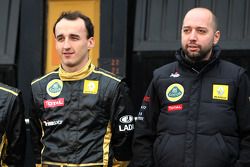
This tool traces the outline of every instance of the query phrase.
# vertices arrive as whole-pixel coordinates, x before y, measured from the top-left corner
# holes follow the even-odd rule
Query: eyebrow
[[[68,36],[75,37],[80,37],[80,35],[76,34],[71,34]]]
[[[59,38],[64,36],[61,34],[57,35],[56,38]]]
[[[80,37],[80,35],[76,34],[69,34],[70,37]],[[58,38],[65,36],[62,34],[60,34],[55,37]]]
[[[195,27],[196,30],[197,28],[200,29],[207,29],[207,27],[197,26],[199,27]],[[191,28],[191,26],[184,26],[181,28]]]

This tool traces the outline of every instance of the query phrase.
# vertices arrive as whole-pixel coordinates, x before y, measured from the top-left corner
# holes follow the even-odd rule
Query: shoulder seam
[[[94,73],[102,74],[103,75],[113,79],[119,82],[121,82],[121,80],[104,72],[100,71],[93,70]]]
[[[16,96],[18,96],[18,93],[12,90],[2,87],[0,87],[1,90],[8,92]]]
[[[31,86],[32,85],[37,82],[45,78],[51,74],[59,73],[59,71],[54,71],[52,72],[51,72],[43,76],[42,77],[35,80],[31,82]]]

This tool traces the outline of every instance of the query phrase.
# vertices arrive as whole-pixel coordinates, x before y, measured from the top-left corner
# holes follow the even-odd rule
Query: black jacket
[[[249,79],[244,69],[228,62],[219,59],[220,49],[215,47],[213,53],[213,59],[208,62],[192,64],[184,57],[181,50],[176,53],[177,61],[159,68],[154,71],[154,75],[145,96],[136,122],[133,149],[133,160],[130,166],[137,167],[236,167],[245,167],[250,166],[250,85]]]
[[[134,110],[128,94],[128,89],[125,83],[118,77],[92,65],[88,76],[82,79],[74,81],[60,81],[58,70],[48,74],[32,82],[32,87],[33,107],[30,120],[31,124],[31,131],[34,144],[33,145],[37,164],[76,166],[112,166],[113,160],[125,161],[130,160],[131,154],[131,140],[134,127]]]
[[[22,97],[20,91],[17,89],[0,83],[0,143],[0,167],[21,167],[23,166],[25,151],[25,143],[26,135],[25,126],[24,111],[24,107]]]

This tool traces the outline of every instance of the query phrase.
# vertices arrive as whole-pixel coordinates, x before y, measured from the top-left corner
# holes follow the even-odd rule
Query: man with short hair
[[[129,96],[129,90],[123,78],[96,67],[91,63],[91,59],[88,51],[94,47],[94,29],[90,19],[79,12],[64,12],[57,20],[53,28],[56,44],[56,49],[61,61],[60,68],[40,78],[35,80],[31,83],[32,91],[32,108],[30,121],[31,123],[31,132],[34,144],[34,149],[37,166],[56,167],[62,166],[66,167],[85,166],[106,167],[114,166],[121,167],[126,166],[131,156],[131,139],[134,127],[134,109]]]
[[[205,8],[194,8],[187,12],[184,18],[181,33],[181,40],[182,48],[176,52],[176,57],[177,61],[163,66],[155,70],[153,78],[149,86],[143,101],[141,109],[138,116],[135,128],[133,147],[133,158],[130,167],[238,167],[243,167],[250,166],[250,84],[248,76],[245,69],[226,61],[220,60],[220,49],[217,44],[220,38],[220,32],[217,28],[217,23],[215,15],[209,10]]]

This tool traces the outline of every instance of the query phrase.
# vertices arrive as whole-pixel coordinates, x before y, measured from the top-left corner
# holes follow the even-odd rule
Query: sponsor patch
[[[169,101],[174,102],[178,101],[179,100],[183,97],[184,93],[184,89],[182,85],[177,83],[173,83],[175,84],[171,84],[167,89],[166,92],[166,96]]]
[[[42,122],[46,125],[44,126],[51,126],[63,124],[61,123],[64,121],[60,120],[57,120],[53,121],[44,121]]]
[[[168,112],[178,111],[183,110],[183,105],[181,104],[175,104],[177,105],[172,105],[168,106]]]
[[[47,84],[46,90],[48,94],[52,97],[56,97],[59,96],[63,88],[63,83],[62,81],[58,79],[55,79],[51,81]]]
[[[125,131],[130,131],[134,129],[134,124],[132,123],[134,119],[132,115],[127,115],[120,117],[120,118],[119,120],[121,124],[119,124],[119,130],[120,132]]]
[[[229,87],[230,86],[226,85],[213,84],[213,93],[212,98],[218,100],[228,100],[228,91]]]
[[[150,102],[150,97],[148,96],[144,96],[143,101],[146,102]]]
[[[84,82],[84,86],[83,93],[88,94],[97,94],[98,91],[99,81],[91,80],[85,80]]]
[[[131,115],[124,115],[126,116],[122,116],[119,120],[122,124],[123,123],[127,124],[132,122],[133,120],[133,116]]]
[[[64,106],[64,98],[58,98],[58,99],[44,100],[44,108],[52,108],[60,106]]]
[[[130,131],[134,129],[134,124],[126,124],[122,125],[119,125],[119,131],[121,132],[126,131]]]
[[[180,77],[180,74],[177,72],[173,73],[171,73],[170,77],[176,78]]]
[[[144,119],[143,111],[142,113],[141,110],[138,114],[138,116],[134,118],[135,121],[140,120],[138,121],[143,121]]]

